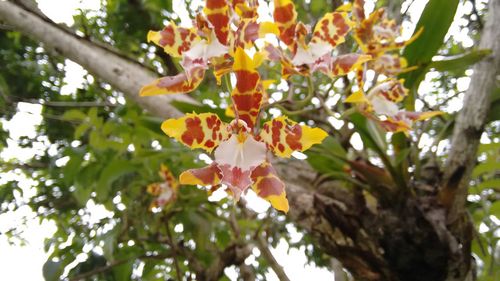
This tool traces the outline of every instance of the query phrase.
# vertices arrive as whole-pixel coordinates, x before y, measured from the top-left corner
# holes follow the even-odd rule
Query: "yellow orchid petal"
[[[216,36],[220,43],[225,45],[227,44],[230,25],[230,20],[229,7],[227,1],[221,0],[206,0],[206,4],[203,10],[206,16],[208,21],[212,24]]]
[[[252,187],[256,194],[262,198],[270,202],[272,206],[276,209],[287,213],[289,209],[288,199],[286,198],[285,185],[279,178],[275,170],[269,162],[264,162],[259,166],[252,171],[251,177],[253,182]]]
[[[228,106],[225,110],[225,115],[228,117],[234,118],[236,117],[235,113],[233,109],[233,106]]]
[[[152,195],[154,196],[158,196],[161,192],[161,190],[160,183],[152,183],[147,186],[147,192]]]
[[[281,41],[282,41],[294,51],[296,45],[295,38],[295,27],[296,23],[297,15],[293,1],[289,0],[274,0],[274,7],[273,17],[276,24],[279,30],[279,37]]]
[[[179,27],[172,21],[165,26],[163,30],[159,31],[149,31],[147,37],[148,42],[152,42],[161,47],[163,47],[164,51],[173,57],[181,57],[182,53],[190,49],[192,45],[201,39],[196,33],[193,28],[187,28]]]
[[[361,67],[364,63],[372,59],[371,55],[351,54],[344,54],[346,55],[341,55],[333,59],[329,66],[327,75],[331,77],[346,75],[350,72]]]
[[[192,91],[198,87],[201,83],[204,77],[205,69],[200,67],[201,68],[194,68],[190,70],[191,74],[189,77],[185,73],[181,73],[177,75],[165,77],[158,79],[147,85],[142,87],[140,91],[140,96],[150,96],[164,94],[174,94],[187,93]]]
[[[165,134],[176,139],[180,142],[193,149],[198,148],[202,148],[209,152],[210,152],[222,141],[229,137],[229,133],[226,127],[227,125],[222,122],[216,114],[208,113],[197,114],[191,113],[193,114],[187,114],[183,117],[176,119],[168,119],[162,123],[161,128]]]
[[[246,123],[249,128],[253,128],[259,113],[263,101],[264,91],[260,84],[260,78],[259,74],[255,69],[260,62],[264,59],[258,52],[253,60],[248,56],[242,48],[238,48],[235,53],[233,68],[236,75],[236,85],[231,94],[237,116]]]
[[[401,102],[408,93],[408,89],[404,88],[404,79],[398,79],[391,78],[376,85],[369,91],[367,95],[369,100],[376,96],[383,98],[394,103]]]
[[[345,12],[332,12],[326,14],[319,20],[314,29],[313,36],[310,43],[316,43],[329,44],[331,48],[332,48],[344,42],[347,34],[355,24],[349,18],[348,14]]]
[[[284,116],[281,116],[265,123],[260,133],[260,139],[267,144],[268,148],[274,152],[279,157],[289,158],[294,151],[305,151],[315,144],[321,143],[324,138],[328,135],[325,131],[319,128],[314,128],[304,125],[300,125]]]
[[[161,165],[159,175],[165,180],[172,189],[177,189],[179,185],[179,184],[175,177],[174,177],[172,173],[166,165],[162,164]]]
[[[394,76],[403,72],[407,71],[407,62],[405,58],[400,56],[396,54],[385,54],[378,57],[374,60],[369,63],[369,68],[374,70],[377,73],[383,74],[389,76]]]
[[[335,9],[336,12],[349,12],[351,11],[353,7],[352,3],[348,3],[350,2],[346,3],[340,6]]]
[[[445,112],[437,111],[431,111],[427,112],[424,112],[420,113],[417,119],[415,120],[420,121],[424,120],[437,116],[445,114],[443,113]]]
[[[361,90],[359,90],[353,93],[345,99],[345,102],[348,103],[366,103],[370,102],[368,100]]]
[[[196,169],[192,169],[185,171],[180,175],[179,180],[181,184],[188,185],[216,186],[216,185],[220,184],[221,179],[221,175],[219,170],[216,164],[213,164],[206,167]]]

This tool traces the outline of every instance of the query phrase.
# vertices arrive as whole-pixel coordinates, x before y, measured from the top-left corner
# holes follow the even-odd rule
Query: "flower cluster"
[[[353,14],[356,24],[353,37],[358,43],[362,52],[373,58],[367,62],[365,67],[357,69],[357,78],[360,89],[345,99],[347,103],[358,103],[360,111],[368,117],[378,122],[386,130],[392,132],[402,132],[408,135],[414,122],[432,117],[443,113],[437,111],[429,112],[411,112],[400,110],[397,103],[402,101],[409,92],[404,86],[404,80],[395,78],[396,75],[414,69],[414,67],[407,67],[407,61],[396,52],[412,42],[421,34],[422,30],[417,31],[410,39],[405,41],[399,40],[401,36],[401,27],[397,25],[395,20],[388,19],[383,8],[376,10],[365,18],[364,0],[354,0]],[[375,85],[365,94],[363,93],[364,87],[365,73],[367,69],[371,69],[378,75],[386,75],[387,79],[379,82],[375,81]]]
[[[236,199],[250,186],[261,197],[267,200],[277,209],[287,212],[288,208],[284,184],[278,177],[268,158],[268,150],[280,157],[290,157],[294,151],[305,151],[313,145],[321,142],[327,135],[323,130],[298,124],[283,116],[264,123],[260,131],[256,132],[256,120],[260,113],[264,88],[256,69],[262,60],[258,57],[250,58],[243,49],[239,48],[235,51],[233,69],[236,76],[236,85],[231,94],[237,118],[228,124],[222,122],[218,116],[212,113],[190,114],[180,118],[166,120],[162,125],[162,129],[167,135],[192,148],[201,148],[210,153],[214,153],[214,163],[204,168],[188,170],[180,175],[180,184],[203,185],[211,185],[226,184]]]
[[[381,9],[365,18],[362,0],[355,0],[353,5],[347,4],[323,16],[313,28],[297,20],[297,13],[292,0],[274,0],[273,22],[260,21],[257,12],[258,0],[206,0],[205,9],[196,15],[191,28],[181,27],[170,21],[162,31],[149,31],[148,40],[163,48],[166,53],[175,58],[179,58],[184,71],[178,75],[160,78],[141,88],[141,96],[191,92],[199,86],[209,68],[213,69],[214,75],[219,85],[223,76],[228,75],[235,78],[235,84],[231,92],[232,104],[228,111],[235,119],[225,124],[215,113],[192,113],[176,119],[170,119],[163,122],[162,129],[167,135],[193,149],[200,148],[213,155],[214,161],[207,167],[185,171],[179,177],[180,184],[211,186],[225,185],[236,200],[250,187],[261,197],[269,201],[275,209],[287,212],[289,208],[284,184],[279,178],[270,161],[270,155],[287,158],[295,151],[304,151],[321,142],[328,134],[321,129],[298,124],[284,115],[266,122],[260,122],[262,107],[266,103],[269,80],[262,80],[258,68],[266,60],[280,63],[283,80],[293,75],[310,76],[316,72],[331,77],[344,76],[352,71],[356,71],[360,90],[347,98],[346,102],[358,103],[361,112],[379,122],[386,130],[408,132],[413,121],[429,117],[435,113],[425,114],[399,111],[397,105],[404,97],[407,91],[400,80],[391,77],[408,69],[406,61],[393,52],[412,42],[416,36],[407,41],[399,41],[400,30],[396,23],[385,18]],[[364,74],[368,68],[388,77],[364,94]],[[335,48],[345,42],[346,37],[351,30],[361,50],[357,53],[340,52]],[[264,39],[268,35],[274,36],[276,42],[267,42],[260,48],[255,45],[257,39]]]
[[[150,209],[160,208],[176,200],[179,184],[176,179],[170,171],[165,165],[161,165],[159,173],[160,177],[164,180],[162,182],[152,183],[147,186],[147,192],[156,197],[150,205]]]

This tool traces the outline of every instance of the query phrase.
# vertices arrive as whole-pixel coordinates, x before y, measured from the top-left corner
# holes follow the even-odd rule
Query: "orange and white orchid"
[[[163,207],[163,206],[176,200],[179,184],[178,182],[171,172],[166,166],[162,164],[160,170],[159,174],[163,180],[163,182],[153,183],[147,186],[147,192],[156,197],[150,205],[150,209],[159,208]]]
[[[319,71],[331,77],[345,75],[349,72],[357,68],[366,61],[370,60],[371,56],[360,54],[349,54],[333,56],[334,48],[345,41],[345,37],[355,24],[349,19],[348,12],[351,5],[345,5],[340,7],[335,11],[324,15],[318,22],[313,30],[311,40],[306,44],[306,36],[311,33],[309,27],[301,22],[297,22],[297,13],[294,5],[291,0],[274,0],[275,9],[273,15],[276,24],[280,32],[279,39],[288,47],[290,54],[272,45],[268,44],[265,48],[268,54],[269,59],[281,62],[283,79],[293,74],[308,75],[313,72]]]
[[[361,111],[366,115],[371,118],[378,121],[387,131],[396,132],[404,132],[406,135],[411,130],[414,121],[418,121],[427,119],[443,113],[438,111],[424,112],[409,112],[399,109],[398,103],[402,101],[409,91],[404,86],[404,79],[397,80],[394,77],[387,80],[379,83],[370,89],[365,96],[361,90],[354,93],[345,100],[345,102],[352,103],[359,103]]]
[[[409,39],[405,41],[398,39],[401,37],[402,27],[397,24],[395,20],[388,19],[385,15],[385,10],[382,8],[376,10],[367,17],[365,17],[364,4],[364,0],[355,0],[353,4],[353,14],[356,24],[353,37],[356,40],[364,54],[372,56],[373,60],[368,62],[368,68],[373,70],[377,73],[383,74],[389,76],[393,76],[410,70],[413,68],[408,68],[406,59],[394,53],[388,53],[402,48],[413,42],[420,34],[421,30]]]
[[[313,145],[321,142],[328,134],[322,130],[298,124],[284,116],[275,119],[264,123],[261,132],[256,132],[256,121],[261,109],[261,104],[263,93],[263,88],[260,76],[255,69],[261,60],[258,54],[252,59],[239,47],[235,53],[234,71],[237,79],[235,88],[231,94],[234,104],[236,118],[228,124],[221,121],[217,115],[210,113],[196,114],[192,113],[180,118],[166,120],[162,125],[162,129],[167,135],[192,148],[201,148],[214,155],[214,163],[204,168],[188,170],[180,175],[180,184],[205,185],[213,185],[223,184],[227,185],[236,200],[251,186],[257,194],[271,203],[273,207],[284,212],[288,212],[288,203],[283,183],[277,176],[268,159],[268,150],[278,156],[288,158],[295,151],[305,151]]]
[[[206,71],[211,65],[214,69],[214,73],[219,85],[221,76],[230,71],[232,62],[230,58],[236,48],[246,48],[253,46],[253,42],[269,33],[278,34],[278,28],[271,22],[257,22],[257,1],[251,1],[250,5],[240,1],[207,0],[203,13],[198,13],[194,21],[194,27],[190,28],[179,27],[173,21],[168,24],[160,31],[150,31],[147,36],[148,42],[152,42],[159,46],[172,57],[181,59],[180,63],[183,68],[184,72],[174,76],[164,77],[156,80],[150,84],[143,87],[140,92],[140,96],[146,96],[166,94],[189,93],[198,87],[203,79]]]

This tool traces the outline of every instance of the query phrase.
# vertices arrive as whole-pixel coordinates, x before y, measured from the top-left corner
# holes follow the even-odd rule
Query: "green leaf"
[[[397,172],[386,153],[386,147],[385,140],[377,135],[379,132],[373,124],[369,125],[369,123],[374,121],[369,120],[360,113],[354,113],[350,115],[350,120],[354,125],[355,129],[360,135],[364,145],[369,148],[376,152],[381,159],[384,165],[398,186],[402,187],[407,186],[401,174]]]
[[[90,197],[91,193],[95,190],[95,179],[102,168],[102,164],[98,162],[93,162],[95,163],[90,163],[86,166],[81,169],[80,172],[75,175],[75,190],[72,194],[81,206],[85,206],[86,203]]]
[[[62,117],[63,120],[72,121],[83,121],[87,116],[86,114],[79,110],[76,109],[66,110]]]
[[[495,217],[500,218],[500,201],[496,201],[495,203],[494,201],[489,209],[489,214],[492,215],[497,216]]]
[[[492,152],[496,154],[496,153],[500,152],[500,143],[491,143],[487,144],[480,144],[479,148],[478,149],[478,154],[485,153],[490,153]]]
[[[84,122],[77,126],[74,132],[74,138],[76,139],[80,139],[87,131],[90,127],[90,124],[85,122]]]
[[[57,281],[61,278],[60,277],[63,272],[64,267],[61,266],[61,262],[55,262],[50,259],[44,263],[42,270],[43,272],[43,276],[46,281]]]
[[[68,184],[72,183],[75,178],[75,177],[80,171],[80,169],[82,165],[84,154],[82,150],[82,152],[71,149],[67,149],[65,152],[66,156],[70,157],[69,161],[66,164],[62,169],[64,176],[62,179],[64,183]]]
[[[373,121],[368,119],[359,113],[354,113],[350,115],[350,120],[354,125],[356,131],[360,134],[365,146],[372,149],[378,153],[382,153],[385,154],[385,142],[381,143],[381,139],[377,132],[375,134],[376,129],[374,129],[373,124],[368,124]]]
[[[123,264],[113,267],[113,275],[115,279],[113,280],[118,281],[126,281],[131,280],[131,277],[133,269],[133,261],[130,261]]]
[[[474,193],[479,193],[483,191],[484,190],[492,188],[499,188],[500,186],[500,179],[491,179],[482,182],[476,186],[476,188],[477,192]]]
[[[483,174],[500,170],[500,163],[499,163],[494,160],[493,161],[485,162],[478,165],[474,168],[472,173],[472,177],[478,177]]]
[[[405,148],[395,154],[394,162],[395,166],[399,166],[407,157],[411,151],[411,148]]]
[[[447,57],[443,59],[439,60],[433,61],[428,65],[428,69],[433,69],[440,72],[447,71],[453,71],[464,70],[471,65],[476,63],[483,59],[483,58],[491,53],[491,50],[473,50],[472,52],[451,57]]]
[[[96,192],[97,192],[97,198],[100,200],[104,200],[108,197],[110,188],[113,182],[122,176],[131,172],[135,171],[135,166],[129,162],[123,159],[119,158],[114,158],[110,163],[105,166],[100,175],[98,180]]]
[[[430,0],[427,4],[415,28],[415,33],[419,31],[423,28],[422,34],[411,44],[404,49],[403,56],[407,59],[409,66],[420,66],[415,70],[400,76],[405,79],[405,86],[412,90],[406,99],[405,104],[407,110],[414,110],[415,93],[422,76],[426,70],[424,66],[428,64],[442,45],[445,36],[453,20],[459,1],[460,0]]]
[[[345,164],[346,152],[337,139],[330,136],[327,136],[322,143],[314,146],[310,149],[303,153],[308,156],[307,160],[312,167],[317,171],[321,173],[328,173],[334,171],[342,171]]]

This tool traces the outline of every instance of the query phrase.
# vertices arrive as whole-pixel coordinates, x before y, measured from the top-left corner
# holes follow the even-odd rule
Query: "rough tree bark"
[[[436,185],[417,188],[427,183],[409,183],[417,190],[426,190],[426,192],[413,192],[406,198],[396,197],[378,201],[376,206],[367,203],[361,187],[346,189],[337,181],[318,181],[317,173],[304,161],[287,161],[275,163],[278,172],[286,182],[290,207],[289,218],[312,235],[317,246],[340,261],[357,280],[383,281],[416,280],[436,281],[449,280],[465,280],[471,276],[470,241],[470,227],[456,227],[454,216],[462,218],[468,181],[478,142],[484,124],[489,94],[495,82],[495,72],[498,67],[500,29],[493,30],[494,21],[499,24],[500,1],[490,1],[490,16],[481,43],[481,48],[494,48],[492,57],[475,68],[464,109],[458,121],[454,136],[453,148],[446,169],[442,195],[452,190],[453,199],[443,208],[439,199]],[[86,68],[89,72],[102,78],[153,114],[162,117],[172,117],[180,113],[167,103],[175,99],[190,102],[194,102],[186,95],[159,96],[147,98],[137,97],[140,87],[154,79],[155,75],[139,64],[119,56],[108,50],[75,35],[19,5],[12,2],[0,2],[0,20],[31,37],[43,43],[46,48],[55,50]]]
[[[490,98],[494,90],[500,86],[500,80],[498,76],[500,67],[500,1],[492,0],[489,5],[489,12],[478,49],[488,49],[492,51],[491,55],[474,66],[470,85],[465,95],[462,109],[457,118],[453,134],[450,152],[444,169],[444,173],[439,196],[440,201],[447,210],[447,224],[450,231],[457,240],[457,244],[462,246],[459,254],[455,256],[454,263],[449,268],[450,272],[448,280],[462,280],[461,276],[470,272],[471,267],[470,247],[472,226],[465,207],[471,174],[475,165],[478,145],[485,126],[490,105]],[[452,278],[453,274],[459,278]]]

